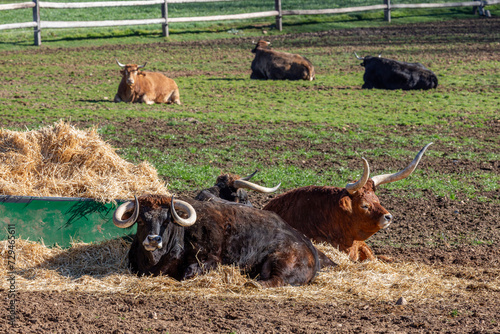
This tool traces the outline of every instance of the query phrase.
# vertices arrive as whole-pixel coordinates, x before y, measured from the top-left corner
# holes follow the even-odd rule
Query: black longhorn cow
[[[137,223],[137,233],[132,243],[129,253],[129,260],[132,271],[140,275],[167,275],[178,280],[188,279],[198,274],[202,274],[220,264],[227,265],[236,265],[252,278],[256,278],[262,287],[277,287],[287,285],[302,285],[310,283],[320,269],[320,263],[316,249],[308,239],[284,222],[277,214],[241,205],[230,205],[214,201],[198,201],[187,198],[180,200],[165,195],[145,195],[118,206],[112,220],[117,227],[125,228]]]
[[[363,61],[360,66],[365,67],[365,72],[363,77],[364,81],[362,88],[367,89],[373,89],[371,88],[394,90],[398,89],[407,90],[426,90],[438,87],[438,80],[436,75],[430,70],[419,63],[408,63],[380,57],[380,55],[377,57],[370,56],[360,57],[355,53],[356,58]]]
[[[200,191],[195,198],[196,200],[205,201],[209,201],[213,200],[229,204],[236,203],[252,207],[252,205],[248,198],[248,195],[244,188],[256,191],[262,193],[271,193],[276,191],[280,187],[281,183],[272,188],[263,187],[249,181],[257,172],[257,170],[246,177],[240,178],[239,176],[232,174],[221,174],[216,180],[215,185],[207,189]]]

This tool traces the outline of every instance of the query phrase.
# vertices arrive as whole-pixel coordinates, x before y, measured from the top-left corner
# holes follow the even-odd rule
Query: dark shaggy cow
[[[216,180],[215,185],[210,188],[200,191],[195,198],[196,200],[205,201],[213,200],[228,203],[238,203],[252,207],[252,205],[248,198],[248,195],[244,188],[257,191],[263,193],[270,193],[275,191],[280,187],[281,183],[272,188],[263,187],[254,183],[250,182],[250,179],[258,172],[256,171],[246,177],[240,178],[239,176],[232,174],[221,174]]]
[[[271,212],[240,205],[229,205],[214,201],[207,202],[190,199],[176,200],[172,197],[157,195],[147,195],[120,205],[114,213],[113,221],[116,226],[125,228],[137,223],[137,233],[132,243],[129,253],[129,260],[132,271],[140,275],[167,275],[178,280],[187,279],[215,268],[218,264],[229,265],[236,265],[251,277],[256,278],[263,287],[277,287],[285,285],[301,285],[310,283],[321,267],[316,250],[310,241],[283,221],[279,216]],[[182,219],[176,210],[184,212]]]
[[[270,43],[260,39],[252,52],[256,54],[251,66],[252,73],[250,79],[257,79],[284,80],[307,80],[311,81],[315,79],[315,72],[312,63],[306,58],[299,55],[271,50],[269,46]]]
[[[360,180],[354,183],[350,183],[344,188],[324,186],[310,186],[291,190],[271,200],[263,209],[278,213],[286,222],[316,242],[325,242],[329,243],[343,252],[347,253],[353,261],[371,260],[375,259],[373,252],[364,241],[381,229],[387,228],[392,221],[392,216],[380,203],[375,191],[378,185],[397,181],[407,177],[413,172],[430,143],[422,149],[408,167],[398,173],[380,175],[369,178],[370,172],[368,162],[363,157],[364,165],[364,173]]]
[[[262,193],[270,193],[276,191],[282,183],[273,188],[266,188],[249,181],[257,172],[257,170],[249,176],[242,178],[232,174],[223,174],[218,177],[214,186],[208,189],[201,191],[195,198],[196,200],[205,201],[216,201],[232,205],[238,204],[253,207],[244,188],[255,190]],[[321,265],[321,268],[337,266],[337,265],[321,251],[317,250]]]
[[[385,58],[368,56],[364,57],[360,57],[356,54],[357,59],[364,60],[360,65],[365,67],[365,72],[363,77],[364,81],[362,88],[370,89],[374,88],[394,90],[398,89],[407,90],[426,90],[438,87],[438,80],[436,75],[430,70],[419,63],[408,63]]]
[[[181,104],[179,90],[175,81],[158,72],[149,72],[139,71],[139,69],[144,68],[147,63],[143,65],[130,64],[124,65],[116,60],[117,64],[122,68],[121,72],[122,78],[118,88],[118,91],[114,98],[114,102],[140,102],[148,104],[161,103],[172,103]]]

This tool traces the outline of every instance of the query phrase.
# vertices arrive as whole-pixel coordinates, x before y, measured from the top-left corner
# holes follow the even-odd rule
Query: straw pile
[[[112,202],[116,199],[126,199],[133,198],[134,194],[151,193],[169,195],[166,185],[158,179],[157,171],[146,162],[135,165],[122,159],[111,146],[100,138],[95,127],[83,131],[61,121],[51,126],[34,131],[20,132],[0,129],[0,195],[75,197],[93,198],[101,202]]]
[[[16,283],[18,291],[76,291],[94,293],[120,293],[132,295],[177,295],[186,297],[193,296],[246,298],[283,300],[291,298],[311,302],[329,302],[376,301],[393,303],[402,295],[406,300],[417,303],[448,298],[452,295],[464,295],[472,293],[468,287],[478,283],[466,278],[458,278],[445,272],[446,268],[439,268],[413,263],[402,263],[388,264],[376,261],[372,262],[352,263],[346,255],[327,245],[316,245],[337,263],[338,267],[321,272],[312,284],[306,286],[265,289],[256,288],[250,279],[245,276],[234,266],[221,266],[216,270],[189,280],[179,282],[167,277],[137,277],[128,270],[126,257],[130,244],[122,240],[115,240],[94,244],[74,243],[70,249],[48,248],[41,244],[17,239],[16,244]],[[8,245],[7,241],[0,241],[0,276],[6,277]],[[484,289],[499,291],[500,278],[485,284]],[[2,280],[0,286],[7,290],[7,280]],[[462,268],[466,271],[475,268]]]

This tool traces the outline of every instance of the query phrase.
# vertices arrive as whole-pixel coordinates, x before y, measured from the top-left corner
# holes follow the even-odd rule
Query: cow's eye
[[[361,208],[365,210],[368,210],[369,209],[369,205],[368,204],[365,204],[361,205]]]

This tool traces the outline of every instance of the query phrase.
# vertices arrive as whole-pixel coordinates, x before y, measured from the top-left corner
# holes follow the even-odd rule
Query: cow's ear
[[[351,213],[352,211],[352,202],[349,196],[345,196],[341,198],[339,204],[341,209],[343,210]]]

